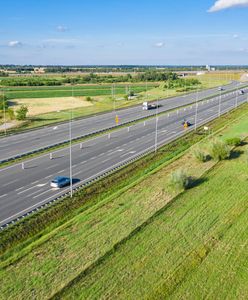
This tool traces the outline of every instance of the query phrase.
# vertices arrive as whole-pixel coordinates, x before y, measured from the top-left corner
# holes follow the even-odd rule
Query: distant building
[[[34,71],[30,73],[39,74],[44,74],[45,73],[45,69],[43,68],[34,68]]]
[[[206,65],[206,69],[207,71],[211,71],[211,67],[208,65]]]

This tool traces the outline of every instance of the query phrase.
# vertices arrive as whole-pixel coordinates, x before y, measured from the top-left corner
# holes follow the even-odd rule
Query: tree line
[[[110,75],[111,74],[105,75],[100,75],[92,73],[86,75],[70,76],[63,76],[60,78],[36,77],[35,76],[31,77],[22,77],[4,78],[0,81],[2,86],[58,86],[68,84],[75,84],[98,83],[109,83],[109,84],[113,83],[128,82],[132,83],[141,82],[155,82],[171,80],[173,81],[178,79],[178,75],[176,73],[170,72],[147,71],[143,73],[133,74],[127,74],[118,76]]]

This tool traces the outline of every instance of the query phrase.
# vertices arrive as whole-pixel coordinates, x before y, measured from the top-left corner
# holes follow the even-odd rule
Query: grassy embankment
[[[35,297],[45,299],[61,290],[67,298],[83,297],[96,298],[101,297],[143,299],[147,297],[157,299],[159,295],[168,295],[172,297],[174,293],[190,298],[195,292],[208,292],[205,275],[210,277],[217,288],[216,280],[227,278],[231,280],[233,275],[225,259],[230,256],[236,268],[241,268],[240,260],[245,260],[245,245],[243,240],[245,233],[248,202],[244,200],[248,189],[245,173],[247,169],[243,154],[240,158],[221,163],[210,172],[207,172],[216,164],[212,161],[202,164],[194,160],[190,151],[167,166],[158,163],[151,168],[145,168],[134,181],[128,182],[129,186],[125,186],[110,193],[74,217],[55,229],[45,233],[11,257],[7,255],[1,265],[0,275],[2,279],[1,294],[3,298],[16,299]],[[195,178],[202,178],[200,185],[174,198],[177,194],[168,189],[168,178],[171,171],[180,167],[181,165]],[[246,136],[247,117],[237,118],[241,111],[247,114],[247,105],[215,122],[223,126],[225,120],[236,120],[234,124],[228,126],[221,132],[222,138],[235,134]],[[240,288],[247,278],[240,271],[240,276],[235,276],[236,286],[226,283],[226,293],[231,286],[234,292],[240,296],[245,295],[246,291]],[[214,264],[219,264],[221,268],[215,267],[220,277],[215,278],[207,271]],[[240,262],[235,255],[234,241],[243,245],[239,248]],[[199,289],[189,288],[196,282]],[[220,290],[211,290],[215,297]],[[211,287],[211,279],[207,284]],[[132,178],[131,172],[128,178]]]
[[[105,84],[95,85],[85,85],[75,86],[74,89],[75,103],[78,102],[77,96],[82,100],[82,106],[74,108],[73,113],[75,118],[89,115],[101,112],[112,110],[114,106],[117,109],[141,103],[146,100],[151,101],[160,98],[168,98],[185,93],[176,89],[165,89],[160,87],[161,83],[148,83],[147,92],[145,83],[130,84],[116,84],[114,101],[111,95],[112,85]],[[69,119],[70,115],[68,108],[72,105],[71,97],[72,93],[72,86],[61,86],[57,87],[9,87],[3,88],[7,97],[11,100],[12,107],[15,109],[21,104],[27,105],[31,111],[36,113],[33,116],[29,115],[28,121],[19,123],[14,122],[16,127],[31,128],[52,124],[52,123],[64,121]],[[200,88],[205,89],[226,84],[229,82],[229,78],[223,74],[218,76],[208,75],[196,76],[202,83]],[[56,98],[61,96],[61,105],[55,105],[55,110],[51,112],[52,108],[47,106],[47,102],[52,104],[52,98]],[[124,97],[128,88],[132,91],[138,96],[131,100],[126,100]],[[85,101],[88,96],[93,98],[89,106],[85,105]],[[45,98],[46,101],[38,100],[41,98]],[[80,102],[74,105],[80,106]],[[65,103],[67,98],[69,103]],[[197,88],[195,86],[192,91]]]
[[[248,265],[248,230],[247,171],[248,167],[247,158],[242,154],[240,157],[219,164],[211,171],[204,176],[205,181],[199,186],[179,196],[168,206],[163,207],[158,213],[143,224],[138,232],[130,237],[99,263],[86,272],[81,274],[60,293],[57,298],[70,299],[104,298],[133,299],[207,299],[248,299],[248,275],[247,271]]]

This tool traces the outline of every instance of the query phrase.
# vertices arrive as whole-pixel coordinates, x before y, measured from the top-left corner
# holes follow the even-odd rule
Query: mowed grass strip
[[[248,264],[248,230],[248,203],[247,199],[248,187],[248,164],[243,154],[241,157],[220,163],[205,176],[205,182],[198,186],[177,197],[170,206],[162,208],[158,213],[144,224],[137,233],[118,246],[114,251],[88,272],[83,273],[64,289],[63,293],[59,293],[55,298],[60,299],[187,299],[248,299],[248,274],[247,270]]]
[[[172,199],[177,193],[171,191],[168,187],[168,179],[171,172],[183,166],[192,177],[199,178],[215,164],[212,160],[204,164],[198,162],[192,158],[191,152],[151,175],[131,188],[126,190],[122,190],[107,198],[80,214],[70,221],[40,238],[35,242],[22,250],[16,258],[10,258],[7,262],[3,262],[0,275],[3,280],[3,288],[1,288],[1,292],[5,297],[15,299],[21,298],[25,296],[43,298],[45,299],[56,293],[70,285],[76,278],[81,278],[82,274],[87,273],[104,258],[109,256],[115,251],[115,247],[119,244],[133,236],[161,210],[165,208]]]

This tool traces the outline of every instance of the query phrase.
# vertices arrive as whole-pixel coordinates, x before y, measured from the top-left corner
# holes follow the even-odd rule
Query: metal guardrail
[[[73,138],[72,141],[75,142],[75,141],[102,133],[107,132],[107,131],[131,124],[135,122],[148,119],[156,115],[156,113],[155,113],[148,116],[144,116],[133,120],[132,121],[128,121],[118,125],[116,125],[100,130]],[[13,161],[14,160],[26,157],[26,156],[41,152],[56,147],[64,145],[70,142],[70,140],[64,140],[64,141],[51,145],[44,147],[31,151],[20,154],[7,159],[1,160],[0,159],[0,164]],[[189,106],[195,103],[193,102],[190,103],[185,105],[178,106],[178,107],[159,112],[158,115],[164,114],[174,110]],[[202,102],[220,96],[217,94],[210,96],[202,99],[197,102]],[[228,91],[228,92],[221,94],[223,95],[227,95],[232,93],[235,91],[239,90],[240,88],[237,89]],[[244,90],[247,90],[247,87],[243,87]]]
[[[74,186],[73,190],[77,192],[78,191],[93,183],[102,179],[103,178],[108,176],[113,173],[130,164],[151,153],[154,151],[154,145],[150,147],[115,165],[109,168],[109,170],[105,170],[101,172],[96,175],[92,176],[92,178],[88,179],[87,178],[85,182],[81,182]],[[0,230],[3,230],[16,223],[28,216],[43,209],[45,209],[59,201],[62,201],[70,195],[69,187],[66,191],[62,191],[61,194],[47,202],[34,208],[29,210],[20,216],[0,226]],[[184,135],[184,134],[195,130],[192,126],[185,131],[179,132],[169,138],[159,142],[157,147],[159,148],[170,142],[175,140],[179,137]],[[218,116],[218,112],[216,114],[198,123],[198,128],[210,121],[214,120]],[[222,111],[221,114],[222,115],[236,108],[237,107],[231,107]],[[248,98],[241,103],[239,103],[239,107],[242,103],[248,102]]]

